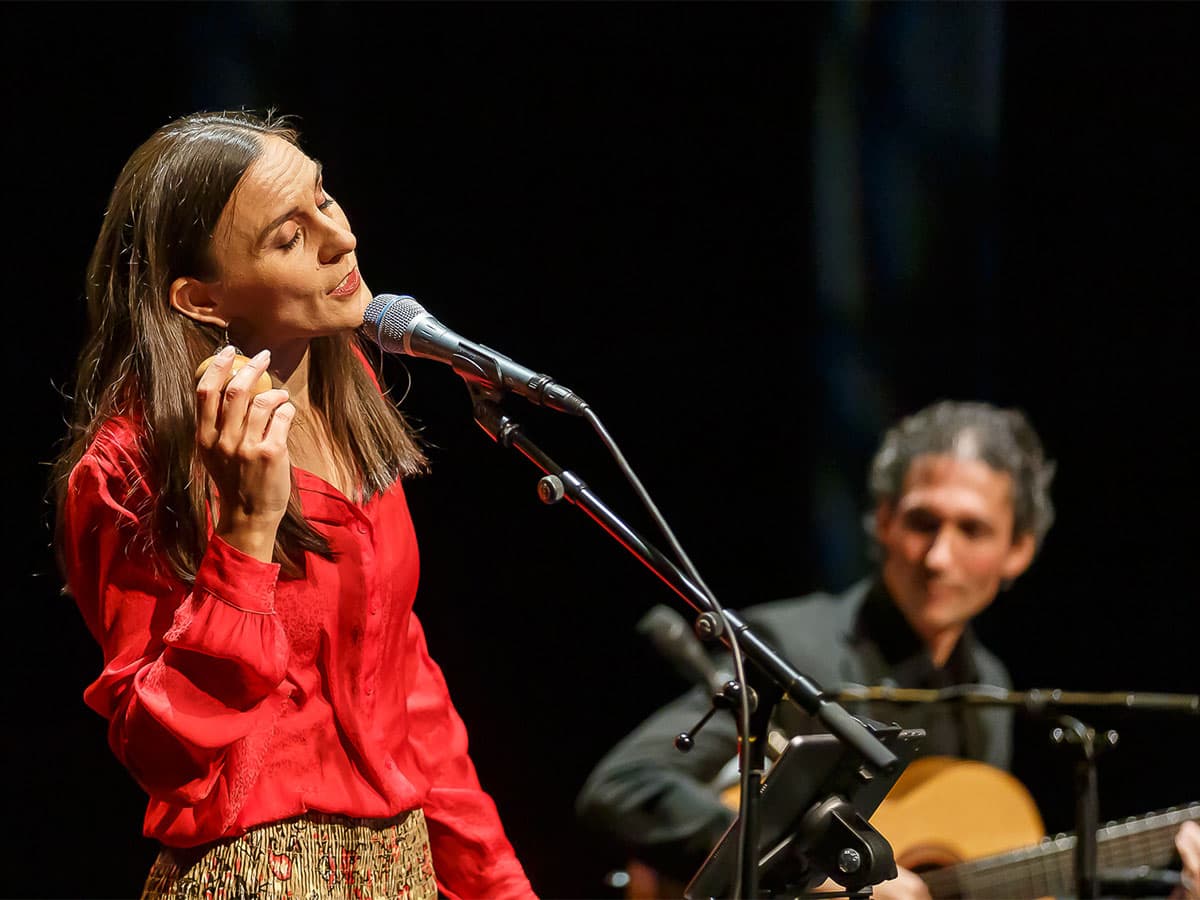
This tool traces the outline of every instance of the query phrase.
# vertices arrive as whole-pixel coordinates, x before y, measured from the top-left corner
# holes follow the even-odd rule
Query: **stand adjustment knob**
[[[848,874],[856,872],[861,868],[862,861],[861,856],[854,848],[845,848],[840,851],[838,859],[838,867],[841,872]]]
[[[724,630],[721,617],[714,612],[704,612],[698,616],[694,624],[694,629],[698,638],[703,641],[709,641],[720,637]]]
[[[728,709],[735,709],[740,702],[743,687],[737,680],[730,680],[725,682],[720,692],[713,695],[713,706]],[[751,712],[757,710],[757,693],[750,687],[747,695]]]
[[[695,736],[714,714],[716,711],[716,706],[712,707],[690,731],[679,733],[674,739],[673,743],[678,752],[687,753],[693,749],[695,742]]]
[[[561,479],[554,475],[545,475],[537,482],[537,491],[539,499],[545,504],[551,505],[561,500],[565,495],[565,490]]]

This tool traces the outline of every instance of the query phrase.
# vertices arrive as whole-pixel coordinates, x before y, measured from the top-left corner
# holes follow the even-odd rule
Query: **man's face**
[[[944,455],[919,456],[909,467],[900,496],[892,503],[881,503],[876,512],[877,535],[884,552],[883,583],[915,632],[928,642],[940,633],[957,631],[992,602],[1003,580],[1017,578],[1031,563],[1036,543],[1032,534],[1013,535],[1012,477],[980,461]]]

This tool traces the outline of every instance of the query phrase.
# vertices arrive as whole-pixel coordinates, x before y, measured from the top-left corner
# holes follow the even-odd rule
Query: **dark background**
[[[847,5],[793,4],[4,5],[3,22],[8,438],[6,692],[7,896],[134,896],[155,850],[139,836],[143,796],[106,748],[103,721],[81,703],[101,658],[54,572],[43,492],[67,407],[61,396],[83,333],[82,274],[114,177],[133,148],[165,121],[199,108],[272,106],[298,116],[307,149],[325,162],[328,185],[350,213],[371,289],[412,293],[449,326],[568,383],[596,407],[714,590],[731,607],[846,584],[867,566],[857,528],[867,458],[885,423],[937,398],[980,399],[1026,409],[1060,468],[1053,491],[1060,517],[1033,569],[979,621],[985,640],[1008,662],[1017,686],[1197,692],[1197,469],[1194,442],[1195,9],[1189,4]],[[611,896],[600,880],[622,857],[575,825],[572,799],[592,765],[630,726],[685,687],[633,632],[641,614],[673,596],[575,509],[538,504],[533,467],[491,443],[471,420],[465,391],[451,372],[428,362],[391,363],[392,382],[413,381],[404,406],[431,443],[433,474],[408,488],[424,555],[419,612],[472,737],[473,756],[537,891],[549,897]],[[1197,720],[1090,713],[1090,723],[1119,728],[1123,743],[1100,764],[1101,814],[1110,819],[1199,798]],[[650,527],[586,426],[510,400],[508,408],[545,448],[650,537]],[[1070,763],[1041,722],[1021,722],[1015,773],[1033,790],[1050,831],[1071,826]],[[858,231],[831,217],[823,191],[858,213]],[[831,133],[855,152],[825,154]],[[838,117],[835,85],[858,125]],[[854,233],[857,252],[833,254]]]

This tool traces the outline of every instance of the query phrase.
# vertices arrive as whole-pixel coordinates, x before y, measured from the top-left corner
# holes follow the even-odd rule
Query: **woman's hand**
[[[291,492],[291,478],[287,436],[296,411],[284,389],[272,389],[255,395],[254,386],[269,364],[270,352],[264,350],[230,377],[234,352],[230,346],[217,355],[203,372],[197,385],[197,450],[220,495],[216,533],[239,550],[265,562],[271,562],[277,528],[286,511]]]

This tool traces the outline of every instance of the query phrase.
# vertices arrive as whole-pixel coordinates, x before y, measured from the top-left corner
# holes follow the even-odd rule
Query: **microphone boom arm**
[[[482,381],[467,379],[476,421],[495,442],[524,456],[544,473],[557,479],[562,486],[562,495],[585,513],[616,541],[644,564],[670,588],[698,612],[712,612],[711,606],[706,596],[673,562],[629,526],[597,497],[578,476],[560,466],[539,448],[499,406],[499,392]],[[777,651],[758,636],[735,611],[724,609],[725,620],[735,632],[742,651],[775,681],[785,696],[822,722],[829,732],[860,754],[879,773],[891,772],[899,764],[896,755],[877,738],[867,728],[810,678],[797,670]],[[721,635],[722,642],[728,644],[727,636]]]

